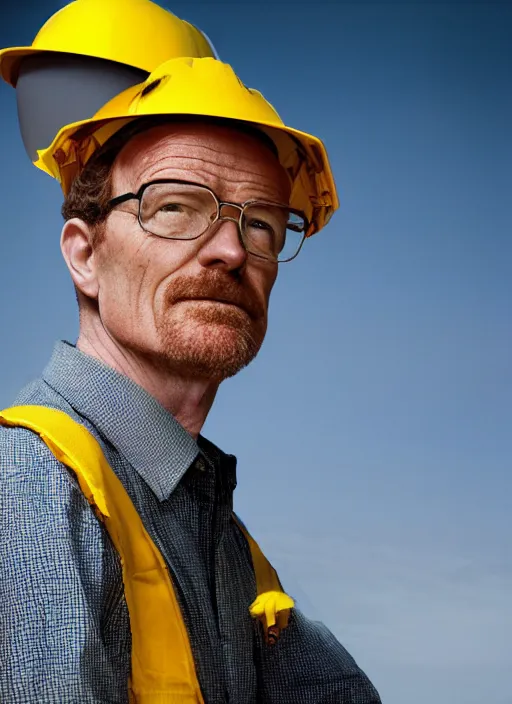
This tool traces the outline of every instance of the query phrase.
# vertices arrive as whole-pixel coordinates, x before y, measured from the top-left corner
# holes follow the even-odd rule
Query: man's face
[[[106,221],[104,236],[94,255],[99,286],[98,311],[107,333],[122,347],[183,377],[221,380],[236,373],[257,355],[266,333],[269,296],[277,275],[277,264],[249,255],[241,244],[236,223],[222,221],[196,240],[168,240],[151,235],[142,230],[137,219],[138,201],[131,200],[115,208]],[[256,138],[219,126],[182,124],[155,127],[131,139],[117,157],[112,174],[113,197],[129,192],[136,193],[142,184],[158,179],[179,179],[209,186],[222,201],[239,203],[254,199],[288,203],[289,185],[283,170],[270,150]]]

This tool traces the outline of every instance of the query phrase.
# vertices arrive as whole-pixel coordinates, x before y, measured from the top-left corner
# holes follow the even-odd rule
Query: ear
[[[97,266],[92,245],[93,239],[93,230],[84,221],[78,218],[73,218],[65,222],[61,235],[61,250],[75,286],[86,296],[94,299],[98,298],[99,288]]]

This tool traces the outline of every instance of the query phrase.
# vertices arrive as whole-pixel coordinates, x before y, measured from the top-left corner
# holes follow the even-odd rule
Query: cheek
[[[112,251],[105,252],[105,260],[100,272],[99,280],[100,286],[100,293],[99,298],[100,306],[112,313],[112,308],[116,307],[120,312],[128,308],[133,311],[137,308],[147,286],[150,275],[150,263],[147,258],[132,256],[127,252]]]
[[[130,322],[148,326],[151,322],[164,294],[169,277],[182,268],[194,254],[191,248],[177,247],[175,242],[143,236],[138,232],[123,231],[115,233],[107,239],[102,246],[99,266],[100,300],[100,312],[112,319],[124,318],[124,324],[130,327]]]
[[[253,289],[257,291],[263,300],[268,304],[271,292],[277,278],[278,268],[277,264],[266,263],[257,263],[248,274],[249,278],[250,278]]]

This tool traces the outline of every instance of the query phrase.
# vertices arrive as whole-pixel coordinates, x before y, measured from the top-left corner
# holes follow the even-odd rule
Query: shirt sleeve
[[[381,704],[381,700],[375,688],[366,675],[358,666],[352,657],[323,624],[309,620],[297,609],[292,609],[288,627],[282,631],[276,643],[270,646],[266,643],[261,632],[258,645],[259,659],[258,663],[260,686],[262,694],[261,701],[267,704]]]
[[[105,531],[69,471],[57,461],[37,435],[25,429],[0,427],[0,701],[12,704],[52,703],[109,704],[127,704],[131,645],[128,613],[124,599],[119,559]]]

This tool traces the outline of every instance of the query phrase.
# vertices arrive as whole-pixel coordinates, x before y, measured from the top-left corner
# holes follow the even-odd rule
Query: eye
[[[181,204],[177,203],[168,203],[160,207],[160,211],[165,212],[183,212],[183,207]]]
[[[251,219],[247,224],[247,226],[251,228],[269,231],[269,232],[273,232],[273,229],[270,224],[267,223],[261,220],[255,219]]]

